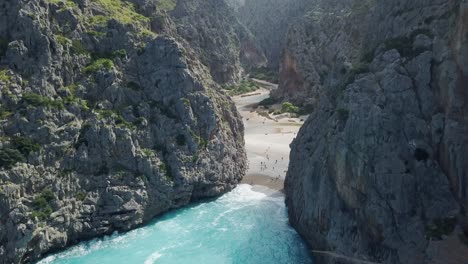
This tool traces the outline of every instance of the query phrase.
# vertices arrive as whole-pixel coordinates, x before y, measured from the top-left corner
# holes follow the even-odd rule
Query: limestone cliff
[[[243,26],[234,15],[232,11],[223,0],[194,0],[190,1],[179,1],[179,3],[171,15],[176,21],[178,34],[185,38],[190,45],[200,56],[201,61],[209,67],[213,79],[219,83],[234,83],[239,81],[243,76],[246,69],[263,67],[266,63],[266,59],[257,42],[248,29]]]
[[[379,263],[433,263],[430,240],[441,240],[452,231],[458,214],[465,214],[467,207],[468,163],[466,157],[468,149],[468,99],[467,95],[468,63],[467,2],[455,0],[341,1],[326,1],[316,0],[312,9],[290,28],[286,48],[281,65],[280,87],[275,96],[302,104],[311,104],[314,110],[292,145],[291,161],[285,185],[286,200],[291,223],[307,240],[313,249],[327,251]],[[318,263],[335,263],[333,258],[317,258]]]
[[[286,44],[286,38],[289,26],[306,11],[311,1],[305,0],[226,0],[233,8],[240,22],[254,35],[255,39],[264,52],[268,62],[267,66],[272,69],[278,70],[281,59],[282,52]]]
[[[177,33],[177,24],[166,14],[175,8],[175,1],[42,0],[30,1],[0,0],[0,263],[21,263],[33,261],[51,251],[58,250],[81,240],[112,233],[117,230],[128,230],[144,223],[161,213],[201,198],[219,195],[236,187],[246,169],[242,122],[233,104],[224,93],[219,92],[206,67],[198,61],[199,56]]]

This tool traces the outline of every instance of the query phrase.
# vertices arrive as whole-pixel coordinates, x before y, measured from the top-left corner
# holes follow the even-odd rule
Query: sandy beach
[[[246,175],[243,180],[243,183],[254,185],[262,185],[277,190],[282,190],[284,186],[284,180],[288,167],[289,162],[290,144],[296,136],[303,123],[299,118],[294,118],[284,117],[278,120],[273,115],[269,118],[264,115],[260,115],[255,109],[259,102],[269,97],[269,89],[261,88],[249,94],[232,97],[239,111],[242,116],[245,127],[245,137],[246,149],[249,162],[249,168]],[[270,87],[275,85],[269,84]]]

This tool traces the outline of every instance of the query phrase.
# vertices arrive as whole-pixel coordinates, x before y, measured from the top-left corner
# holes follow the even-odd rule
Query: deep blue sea
[[[288,224],[286,209],[284,203],[284,196],[278,194],[272,195],[256,191],[249,185],[241,185],[232,191],[215,200],[197,204],[166,214],[144,227],[122,234],[115,234],[111,236],[79,244],[63,252],[48,257],[39,262],[43,264],[47,263],[62,264],[82,264],[89,263],[104,264],[135,263],[150,264],[154,263],[165,264],[273,264],[291,263],[292,264],[313,263],[305,244],[296,232]]]

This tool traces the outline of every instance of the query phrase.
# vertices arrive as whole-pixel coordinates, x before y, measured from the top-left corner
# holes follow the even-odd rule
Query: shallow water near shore
[[[125,263],[160,263],[164,264],[187,263],[221,264],[226,263],[252,264],[313,263],[304,242],[299,236],[288,224],[286,209],[284,203],[284,196],[278,193],[268,193],[243,183],[234,190],[215,200],[190,206],[167,214],[147,226],[122,234],[117,234],[77,245],[63,252],[47,257],[38,263],[44,264],[49,263],[59,264],[98,263],[106,264]]]

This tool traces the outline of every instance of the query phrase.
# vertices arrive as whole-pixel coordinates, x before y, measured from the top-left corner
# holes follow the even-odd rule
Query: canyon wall
[[[236,16],[239,20],[253,35],[256,41],[264,53],[268,61],[267,66],[274,70],[278,70],[280,63],[283,50],[286,44],[286,38],[289,26],[294,23],[296,19],[301,17],[311,4],[311,1],[303,0],[225,0],[233,7]]]
[[[240,81],[245,73],[244,69],[254,68],[258,68],[266,65],[266,59],[262,50],[249,30],[242,25],[232,11],[224,1],[216,0],[193,0],[189,1],[180,1],[174,11],[170,13],[177,25],[177,33],[185,39],[186,39],[190,46],[200,57],[201,62],[209,67],[213,79],[219,83],[225,84],[226,83],[231,84]]]
[[[234,105],[212,79],[209,68],[200,62],[204,57],[196,47],[192,48],[186,38],[179,33],[182,23],[177,21],[181,17],[169,13],[182,9],[173,1],[112,1],[96,0],[56,1],[48,0],[26,1],[0,0],[0,263],[19,263],[32,262],[47,253],[58,250],[83,240],[137,227],[166,211],[206,197],[218,196],[234,188],[241,179],[247,167],[243,137],[243,125]],[[220,74],[221,81],[235,80],[238,74],[237,69]],[[197,32],[205,39],[210,39],[214,30]],[[218,25],[215,14],[207,14]],[[214,36],[232,38],[217,32]]]
[[[314,250],[325,251],[378,263],[434,263],[431,241],[445,240],[458,221],[463,226],[467,205],[468,159],[468,108],[467,86],[468,34],[466,26],[468,7],[466,1],[449,0],[391,1],[374,0],[362,1],[317,1],[309,11],[290,27],[280,68],[280,88],[273,94],[277,98],[311,106],[313,111],[291,146],[291,160],[285,183],[286,202],[291,223],[306,239]],[[333,258],[318,254],[317,263],[342,263]]]

